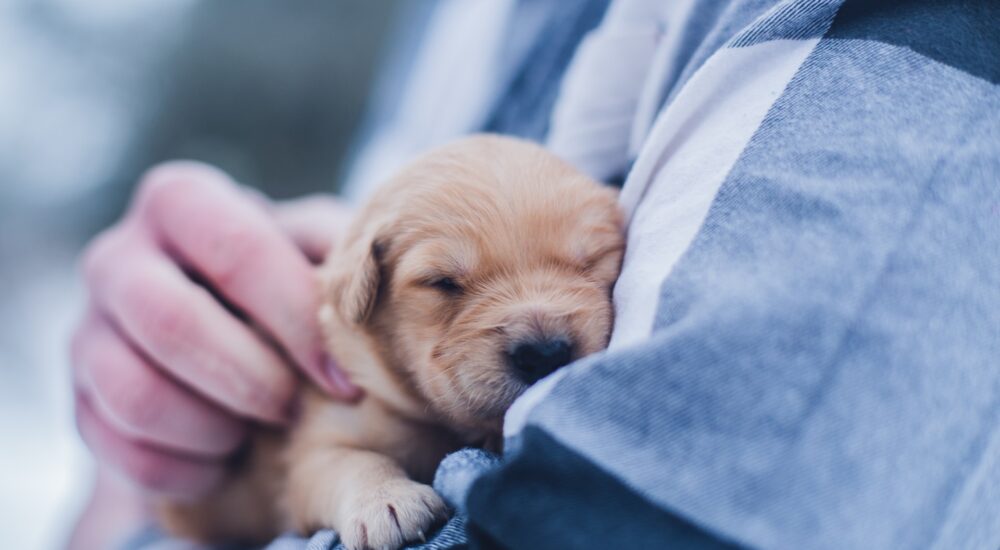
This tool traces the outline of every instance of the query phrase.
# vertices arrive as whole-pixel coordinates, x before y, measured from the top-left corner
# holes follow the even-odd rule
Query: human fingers
[[[77,384],[86,392],[96,413],[100,415],[110,427],[126,438],[169,450],[211,458],[222,458],[232,453],[242,442],[247,432],[245,422],[211,403],[171,378],[132,347],[107,319],[92,309],[85,316],[75,334],[71,348],[71,359]]]
[[[358,396],[359,391],[324,352],[317,317],[319,293],[315,270],[306,257],[280,229],[271,217],[257,202],[250,199],[222,172],[198,163],[171,163],[153,170],[144,179],[138,202],[138,215],[160,242],[192,270],[269,334],[302,370],[315,382],[333,396],[350,399]]]
[[[232,412],[265,421],[279,423],[288,421],[298,380],[278,354],[249,327],[231,314],[205,289],[189,280],[173,261],[148,243],[144,235],[124,227],[106,232],[90,249],[84,263],[85,276],[94,303],[146,357],[183,384]]]
[[[150,493],[175,498],[190,499],[205,495],[226,476],[226,465],[220,461],[204,461],[166,452],[124,438],[104,422],[96,412],[84,394],[78,392],[76,403],[76,416],[78,429],[84,441],[99,459],[131,482]]]

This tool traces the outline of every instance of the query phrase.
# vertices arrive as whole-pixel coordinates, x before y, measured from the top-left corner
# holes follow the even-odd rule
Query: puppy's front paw
[[[406,543],[425,539],[425,535],[435,526],[447,519],[447,506],[431,487],[406,479],[395,479],[386,482],[370,493],[360,496],[355,500],[340,538],[349,550],[373,549],[378,550],[400,548]]]

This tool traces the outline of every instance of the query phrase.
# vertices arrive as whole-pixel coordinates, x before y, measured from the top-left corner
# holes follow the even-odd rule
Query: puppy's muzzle
[[[560,337],[551,338],[539,337],[518,342],[511,346],[507,352],[508,362],[517,377],[526,383],[532,384],[573,360],[573,345],[568,339]]]

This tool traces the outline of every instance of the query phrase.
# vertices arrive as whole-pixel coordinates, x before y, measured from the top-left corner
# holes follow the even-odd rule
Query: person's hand
[[[340,227],[348,220],[348,211],[330,199],[298,202],[285,207],[270,207],[265,199],[242,190],[224,174],[208,166],[189,162],[175,162],[155,168],[144,177],[125,217],[87,246],[82,264],[90,299],[87,311],[74,336],[71,353],[76,395],[77,420],[82,437],[103,465],[117,471],[149,492],[185,498],[201,495],[225,475],[228,458],[241,446],[250,420],[277,425],[285,424],[294,414],[298,370],[335,398],[353,399],[359,391],[323,352],[317,319],[318,291],[312,262],[321,258]]]

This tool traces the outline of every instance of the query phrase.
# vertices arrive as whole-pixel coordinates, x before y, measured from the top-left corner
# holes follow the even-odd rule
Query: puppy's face
[[[367,209],[350,239],[353,251],[341,256],[351,272],[334,289],[342,315],[364,325],[380,342],[389,363],[410,380],[437,411],[461,426],[497,429],[507,406],[531,384],[569,362],[605,347],[612,323],[611,289],[619,270],[624,244],[620,215],[613,192],[586,178],[539,148],[519,141],[495,137],[474,137],[459,142],[421,159],[383,189]]]

